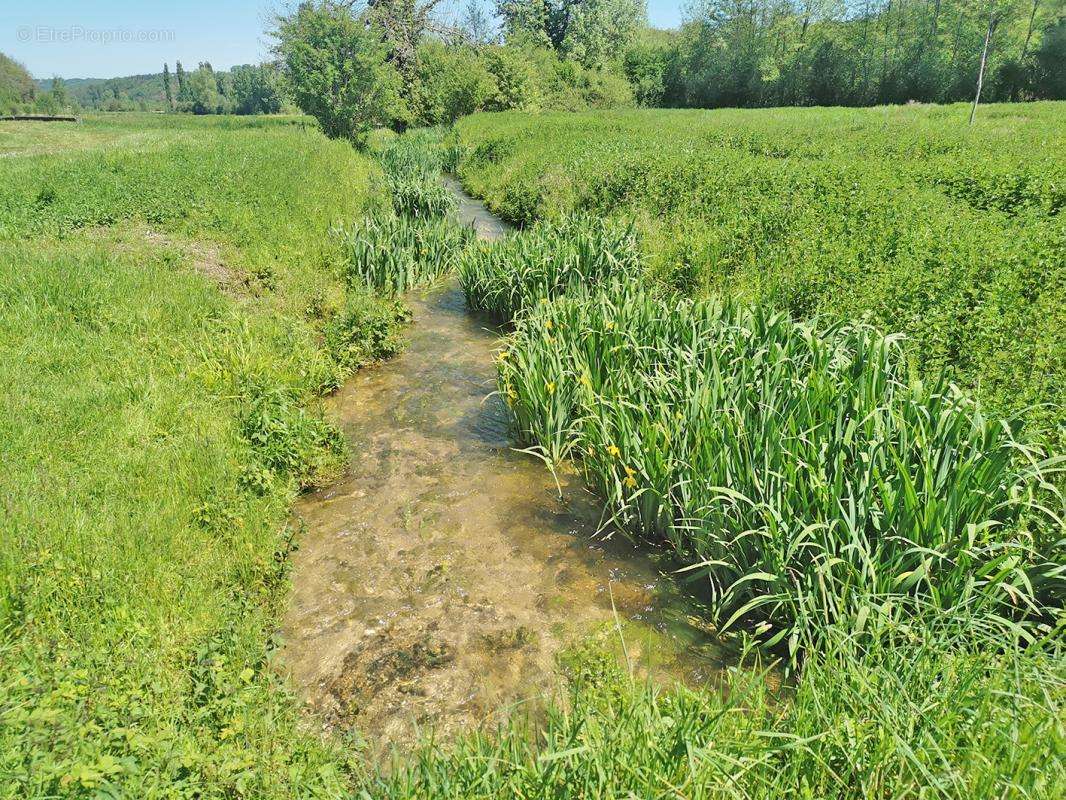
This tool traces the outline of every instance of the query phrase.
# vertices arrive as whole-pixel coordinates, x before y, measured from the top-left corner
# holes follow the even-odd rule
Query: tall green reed
[[[946,381],[926,385],[909,380],[898,337],[886,336],[861,323],[798,324],[783,314],[726,302],[664,301],[649,291],[624,285],[611,292],[580,293],[536,305],[519,322],[499,360],[500,389],[513,410],[519,435],[551,459],[579,456],[591,483],[603,494],[616,522],[669,545],[711,582],[725,626],[756,617],[773,628],[772,642],[787,637],[795,650],[798,631],[868,614],[870,605],[919,598],[945,608],[972,602],[986,603],[991,614],[1019,615],[1038,611],[1039,583],[1061,586],[1064,570],[1038,553],[1036,534],[1062,519],[1062,499],[1047,480],[1064,463],[1016,440],[1016,424],[987,419],[976,406]]]
[[[556,221],[538,223],[528,230],[500,242],[471,249],[460,264],[459,277],[470,307],[505,320],[519,316],[536,303],[576,289],[587,291],[617,280],[636,280],[643,271],[636,234],[631,224],[589,217],[573,216]]]
[[[473,242],[474,232],[447,219],[419,219],[381,213],[370,215],[350,226],[335,229],[333,234],[339,242],[342,267],[349,282],[364,284],[387,294],[401,294],[415,288],[433,283],[456,266],[462,254]]]

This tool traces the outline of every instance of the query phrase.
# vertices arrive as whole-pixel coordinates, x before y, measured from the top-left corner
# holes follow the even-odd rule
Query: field
[[[365,361],[387,355],[399,346],[401,309],[347,285],[332,270],[327,227],[358,217],[383,199],[371,189],[375,166],[350,148],[292,125],[146,118],[94,118],[68,130],[74,146],[63,148],[58,124],[48,128],[48,155],[42,155],[38,127],[7,123],[0,130],[4,150],[16,154],[0,161],[0,394],[6,412],[0,426],[5,465],[0,583],[0,796],[291,796],[293,792],[340,791],[339,762],[316,740],[298,731],[295,707],[265,661],[293,534],[284,521],[297,488],[330,480],[346,463],[345,442],[316,412],[316,397]]]
[[[40,137],[27,125],[0,123],[0,371],[3,520],[0,572],[0,797],[721,798],[1058,798],[1066,787],[1064,727],[1062,414],[1066,106],[989,106],[970,132],[962,108],[472,115],[450,130],[376,136],[371,154],[325,138],[301,120],[103,116]],[[271,661],[290,557],[301,536],[286,514],[298,491],[331,483],[346,467],[349,443],[321,412],[320,400],[362,366],[399,352],[407,319],[402,294],[455,274],[471,308],[503,326],[497,388],[512,410],[515,438],[553,467],[573,460],[618,530],[672,552],[682,576],[707,587],[711,623],[741,643],[742,661],[703,687],[654,686],[632,679],[611,632],[578,644],[559,661],[560,690],[543,714],[423,743],[379,761],[358,730],[323,736],[302,715]],[[456,169],[469,189],[523,229],[497,243],[479,242],[448,218],[456,203],[438,182],[442,168]]]
[[[926,377],[935,378],[945,367],[995,415],[1023,413],[1033,434],[1062,450],[1066,435],[1062,417],[1066,371],[1066,227],[1061,212],[1066,200],[1066,116],[1060,103],[989,106],[972,130],[966,126],[967,106],[913,106],[872,109],[774,109],[751,111],[627,111],[586,114],[480,114],[459,120],[454,133],[458,170],[467,188],[507,219],[523,225],[574,211],[632,219],[639,229],[652,273],[689,296],[721,293],[787,311],[794,317],[862,318],[888,332],[903,333],[914,365]]]

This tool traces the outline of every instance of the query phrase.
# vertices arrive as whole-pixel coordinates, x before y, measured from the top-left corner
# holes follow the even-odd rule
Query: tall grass
[[[1059,797],[1066,777],[1060,753],[1066,737],[1060,713],[1065,677],[1061,650],[1046,642],[1021,655],[1001,652],[1002,632],[983,627],[980,620],[962,614],[899,630],[899,641],[884,636],[860,641],[844,627],[830,626],[792,689],[772,693],[756,662],[729,671],[717,686],[702,690],[675,688],[665,691],[629,681],[608,657],[594,655],[567,659],[568,690],[539,726],[528,725],[520,716],[498,730],[468,735],[453,747],[431,745],[389,767],[379,766],[364,780],[365,797],[394,799],[483,798],[685,798],[689,800],[779,800],[783,798],[1027,798],[1034,800]]]
[[[442,163],[432,130],[394,139],[379,152],[379,159],[385,172],[394,210],[397,215],[428,219],[445,216],[456,209],[456,198],[441,184]]]
[[[692,568],[708,575],[727,624],[757,616],[795,644],[798,631],[869,613],[869,604],[917,596],[949,609],[982,598],[1000,615],[1036,611],[1036,600],[1065,570],[1041,560],[1036,536],[1062,519],[1062,500],[1047,480],[1063,463],[1015,440],[1012,424],[985,418],[974,404],[945,382],[926,385],[909,380],[898,337],[884,336],[862,323],[798,324],[785,315],[726,301],[665,301],[651,292],[626,287],[617,291],[572,296],[537,305],[519,322],[499,360],[500,388],[513,411],[520,436],[554,460],[575,454],[618,522],[656,540],[669,542]]]
[[[383,214],[373,214],[349,226],[336,229],[334,234],[339,239],[343,269],[349,282],[363,284],[386,294],[395,295],[432,283],[455,268],[462,255],[474,240],[474,232],[448,219],[421,219]]]
[[[578,289],[589,291],[613,281],[635,280],[643,272],[635,231],[631,225],[588,217],[574,216],[555,221],[538,223],[528,230],[499,242],[472,249],[461,262],[459,272],[460,281],[470,307],[504,320],[516,318],[541,301]]]

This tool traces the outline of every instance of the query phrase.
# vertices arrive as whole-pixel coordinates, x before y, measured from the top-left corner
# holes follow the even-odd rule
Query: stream
[[[722,668],[727,654],[701,620],[708,618],[697,600],[669,575],[669,557],[632,544],[623,535],[600,532],[601,506],[572,469],[558,474],[563,496],[542,460],[514,449],[506,407],[495,394],[494,351],[501,346],[499,330],[468,312],[456,279],[407,297],[415,315],[406,351],[392,361],[361,371],[330,400],[329,411],[349,439],[353,455],[349,473],[340,483],[301,498],[294,512],[305,528],[293,560],[293,594],[283,620],[282,669],[326,729],[354,727],[376,743],[405,744],[431,726],[439,739],[551,694],[558,685],[557,655],[592,632],[623,642],[633,672],[657,681],[702,684]],[[459,219],[489,240],[505,235],[509,228],[449,181],[460,200]]]

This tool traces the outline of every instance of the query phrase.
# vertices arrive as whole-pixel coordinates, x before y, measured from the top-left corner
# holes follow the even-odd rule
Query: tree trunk
[[[1029,47],[1034,27],[1035,16],[1037,12],[1039,0],[1034,0],[1033,4],[1026,37],[1024,43],[1020,59],[1024,61]]]
[[[991,38],[996,24],[996,18],[994,12],[990,10],[989,21],[984,42],[977,81],[975,97],[969,120],[969,125],[973,124],[982,89],[984,75]]]

